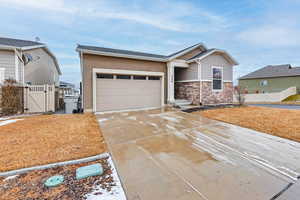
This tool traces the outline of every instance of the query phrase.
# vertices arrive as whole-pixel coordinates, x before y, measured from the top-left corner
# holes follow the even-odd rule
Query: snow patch
[[[17,175],[12,175],[14,176],[9,176],[4,179],[4,181],[7,181],[15,178],[19,176]]]
[[[22,119],[10,119],[12,120],[7,120],[0,122],[0,126],[2,126],[17,122],[17,121],[24,120]]]
[[[137,120],[136,116],[129,116],[131,117],[127,117],[127,119],[132,120]]]
[[[123,189],[119,178],[113,162],[111,158],[112,157],[109,157],[108,162],[111,167],[112,172],[112,176],[115,183],[115,186],[112,187],[111,191],[106,191],[108,190],[103,189],[99,186],[95,185],[94,188],[94,190],[90,193],[86,195],[86,199],[89,200],[126,200],[126,197]],[[102,194],[97,194],[100,193]]]

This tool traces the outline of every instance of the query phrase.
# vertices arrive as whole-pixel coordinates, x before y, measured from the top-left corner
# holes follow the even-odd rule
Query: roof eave
[[[26,51],[24,50],[29,50],[39,48],[45,48],[43,47],[47,48],[48,47],[44,44],[40,44],[42,45],[38,45],[28,46],[22,47],[19,49]]]
[[[189,48],[184,51],[174,55],[168,58],[168,61],[172,60],[176,58],[189,52],[190,51],[191,51],[201,46],[206,50],[207,50],[207,47],[202,43],[197,44],[199,45],[193,46]]]
[[[14,46],[4,45],[0,45],[0,49],[5,50],[10,50],[21,49],[19,48]]]
[[[99,55],[108,56],[117,57],[126,58],[142,60],[146,60],[160,62],[165,62],[168,60],[166,59],[160,58],[156,58],[144,56],[131,55],[127,54],[114,53],[101,51],[96,51],[90,50],[79,48],[77,46],[76,51],[79,52],[87,54]]]
[[[197,60],[199,61],[203,59],[212,54],[217,52],[225,54],[230,60],[233,65],[236,66],[234,65],[239,65],[239,63],[227,52],[224,50],[216,49],[200,57],[195,58],[191,60],[187,61],[187,63],[191,63],[197,61]]]

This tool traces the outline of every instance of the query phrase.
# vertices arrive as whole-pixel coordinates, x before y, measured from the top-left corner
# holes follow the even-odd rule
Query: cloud
[[[267,46],[299,46],[300,44],[300,30],[294,27],[286,27],[278,25],[264,25],[266,26],[262,26],[255,28],[249,29],[238,34],[238,38],[249,43],[254,45]]]
[[[181,2],[166,0],[154,0],[150,2],[144,2],[138,3],[135,1],[131,3],[126,1],[86,1],[83,3],[82,1],[58,0],[9,0],[0,0],[1,4],[12,8],[25,9],[29,10],[34,9],[41,11],[47,11],[57,13],[68,16],[76,17],[93,18],[128,21],[151,26],[159,29],[180,32],[202,32],[215,31],[227,27],[229,24],[225,18],[205,9],[198,7],[187,2]],[[58,23],[62,18],[57,17]],[[189,22],[188,18],[195,18]],[[49,16],[49,18],[55,16],[55,15]]]

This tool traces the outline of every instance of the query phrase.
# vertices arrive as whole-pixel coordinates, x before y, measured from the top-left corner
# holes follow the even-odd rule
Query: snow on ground
[[[22,119],[12,119],[10,120],[11,119],[3,121],[0,122],[0,126],[3,126],[9,124],[14,123],[20,120],[24,120]]]
[[[13,179],[19,176],[17,175],[12,175],[14,176],[9,176],[4,179],[4,181],[9,181],[7,180]]]
[[[115,182],[115,187],[114,185],[109,193],[107,190],[103,189],[99,186],[94,186],[94,190],[90,193],[86,195],[86,199],[89,200],[126,200],[126,197],[123,189],[119,178],[113,162],[110,156],[108,160],[108,161],[112,171],[112,176]]]

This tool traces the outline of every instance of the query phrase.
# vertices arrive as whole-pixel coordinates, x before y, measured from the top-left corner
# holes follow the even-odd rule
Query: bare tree
[[[245,91],[243,87],[239,86],[235,86],[234,88],[234,92],[236,97],[239,104],[240,105],[244,105],[245,101],[245,94],[244,90]]]

